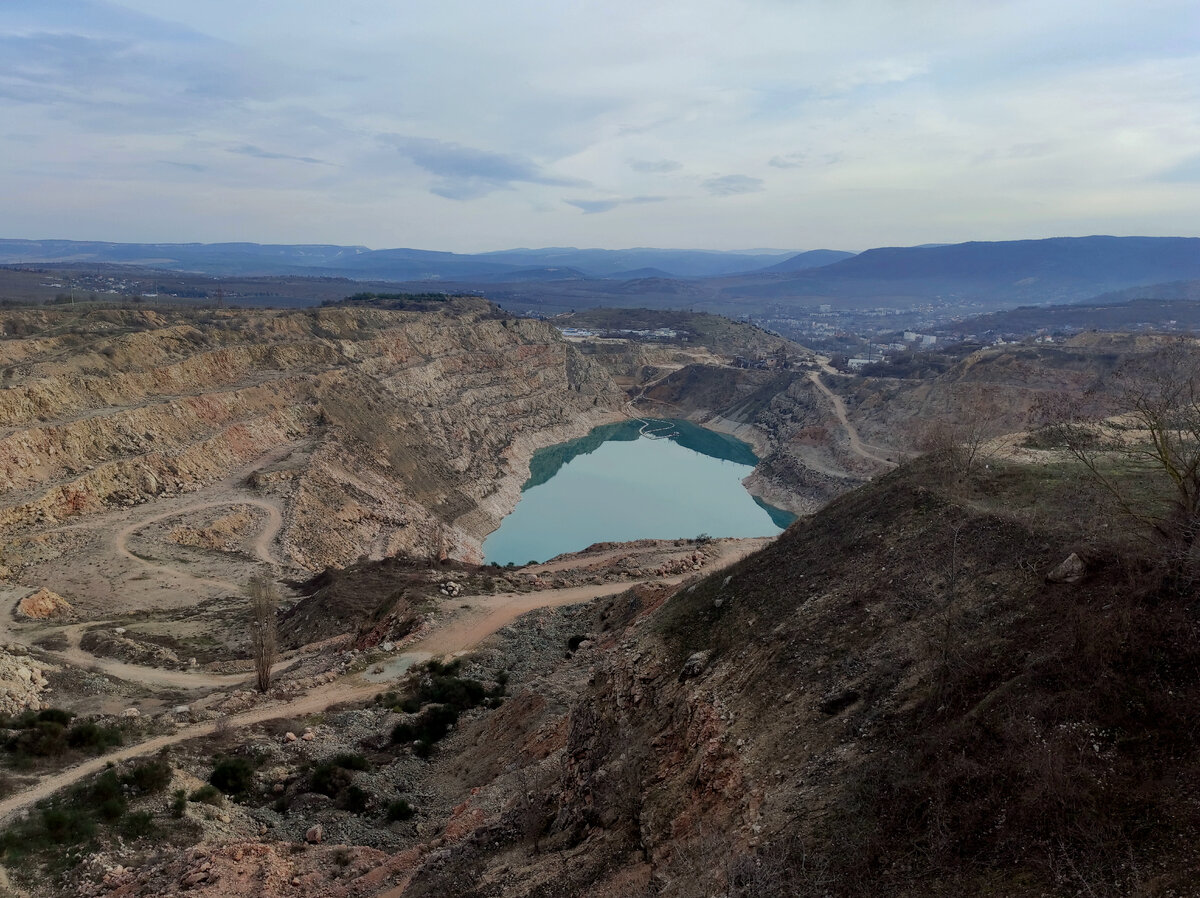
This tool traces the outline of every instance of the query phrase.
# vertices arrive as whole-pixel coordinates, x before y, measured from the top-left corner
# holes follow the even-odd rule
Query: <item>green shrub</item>
[[[91,721],[85,721],[76,724],[67,731],[66,738],[67,744],[70,748],[88,750],[98,754],[102,753],[110,748],[123,744],[124,738],[120,728],[116,726],[101,726]]]
[[[174,793],[172,802],[170,808],[172,816],[176,818],[182,818],[186,812],[187,796],[185,789],[176,789]]]
[[[42,813],[41,827],[46,837],[52,842],[63,845],[76,844],[89,840],[96,834],[95,822],[85,809],[76,807],[64,808],[60,806],[44,809]]]
[[[330,762],[338,766],[347,770],[362,771],[366,771],[370,769],[370,764],[363,755],[354,753],[339,753],[332,758]]]
[[[331,797],[335,797],[352,782],[353,773],[329,762],[325,762],[318,765],[312,776],[311,783],[311,791]]]
[[[214,769],[209,778],[209,782],[223,793],[232,796],[244,795],[249,792],[253,784],[254,776],[254,769],[248,759],[237,757],[219,759],[216,763]]]
[[[318,764],[313,773],[311,781],[311,790],[335,798],[350,786],[353,779],[353,771],[365,771],[369,769],[369,762],[360,754],[341,753]]]
[[[127,814],[121,826],[121,832],[124,837],[132,840],[151,836],[157,831],[152,814],[145,811],[136,811]]]
[[[355,784],[350,784],[342,792],[340,798],[340,804],[343,809],[355,814],[364,813],[368,808],[370,797],[367,792]]]
[[[14,755],[13,761],[16,766],[26,766],[29,759],[37,758],[58,757],[65,753],[68,747],[65,727],[60,723],[48,720],[33,720],[28,727],[22,729],[7,741],[5,748]]]
[[[158,793],[167,787],[171,781],[173,772],[169,763],[161,759],[156,759],[135,765],[121,778],[122,784],[128,786],[136,794],[144,795]]]
[[[434,659],[424,666],[429,676],[421,684],[417,691],[399,704],[398,709],[410,714],[421,713],[415,720],[398,723],[392,730],[391,741],[396,744],[419,743],[414,750],[420,757],[428,757],[433,744],[443,738],[457,721],[462,711],[482,705],[492,708],[499,704],[506,688],[507,674],[502,672],[496,678],[496,686],[489,691],[477,680],[456,676],[462,664],[460,658],[448,663],[442,663]]]
[[[115,770],[109,769],[98,775],[88,788],[86,800],[97,804],[113,798],[123,798],[123,791],[121,782]]]
[[[402,798],[393,801],[388,804],[386,812],[386,820],[389,822],[406,821],[410,819],[415,815],[415,811],[408,801]]]
[[[209,784],[205,784],[193,792],[189,797],[190,801],[202,803],[217,807],[223,806],[224,802],[224,796],[220,789],[213,785]]]
[[[66,727],[75,715],[71,712],[62,709],[52,708],[40,710],[37,715],[37,720],[54,723]]]
[[[96,806],[97,815],[103,820],[111,823],[121,818],[124,814],[127,808],[125,800],[119,796],[106,798]]]

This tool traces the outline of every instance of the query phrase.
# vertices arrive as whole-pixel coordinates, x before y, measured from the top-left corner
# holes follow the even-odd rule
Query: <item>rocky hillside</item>
[[[683,589],[668,600],[646,591],[592,609],[580,652],[491,716],[464,729],[433,776],[455,771],[478,792],[469,806],[485,808],[508,789],[507,810],[418,870],[404,895],[916,896],[1195,895],[1200,868],[1196,788],[1200,740],[1188,710],[1200,696],[1194,604],[1154,575],[1151,559],[1086,522],[1090,496],[1074,468],[995,466],[966,488],[944,489],[941,470],[912,464],[840,499],[737,567]],[[556,696],[571,682],[583,690],[566,708]],[[1083,564],[1059,567],[1076,550]]]
[[[430,667],[366,707],[334,709],[298,740],[299,724],[286,721],[175,755],[177,782],[209,776],[216,753],[253,760],[258,772],[244,797],[215,811],[188,803],[184,821],[207,833],[204,849],[136,854],[117,846],[90,867],[91,894],[154,895],[185,882],[196,895],[290,895],[298,887],[329,895],[545,898],[939,896],[1159,898],[1198,895],[1200,740],[1191,710],[1200,699],[1200,655],[1193,595],[1158,575],[1152,554],[1096,517],[1087,478],[1062,461],[1038,465],[994,464],[965,481],[930,461],[912,462],[837,500],[731,568],[675,586],[645,584],[587,605],[540,610],[517,620],[460,665]],[[454,708],[454,724],[427,735],[440,709]]]
[[[251,485],[284,505],[282,542],[290,562],[312,569],[399,550],[475,558],[481,540],[516,502],[527,460],[535,448],[580,434],[615,415],[624,399],[605,372],[574,351],[548,325],[509,317],[483,301],[462,299],[430,311],[394,311],[345,307],[298,312],[244,311],[171,312],[128,309],[9,311],[0,322],[0,527],[8,536],[3,563],[11,568],[44,551],[45,534],[74,519],[188,492],[255,467]]]

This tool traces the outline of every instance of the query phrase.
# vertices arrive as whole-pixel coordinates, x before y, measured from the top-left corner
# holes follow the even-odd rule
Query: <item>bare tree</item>
[[[918,423],[915,441],[918,449],[932,458],[951,484],[960,485],[967,480],[977,467],[987,462],[998,450],[996,438],[1006,431],[1002,407],[990,396],[984,393],[956,390],[949,400],[949,411]]]
[[[250,580],[248,588],[250,611],[250,646],[256,674],[256,684],[259,691],[265,693],[270,687],[272,671],[277,655],[276,624],[276,612],[280,602],[280,595],[276,585],[265,578],[256,576]]]
[[[1179,339],[1159,350],[1128,362],[1114,373],[1118,414],[1100,420],[1074,421],[1065,426],[1067,446],[1125,516],[1142,525],[1143,529],[1161,547],[1174,575],[1189,573],[1195,568],[1200,528],[1200,349],[1192,339]]]

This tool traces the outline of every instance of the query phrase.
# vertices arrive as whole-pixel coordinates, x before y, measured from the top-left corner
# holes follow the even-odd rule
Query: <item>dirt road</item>
[[[348,678],[293,700],[259,707],[237,714],[183,727],[174,733],[155,737],[84,762],[43,779],[34,786],[0,802],[0,821],[89,775],[103,770],[109,763],[122,761],[155,753],[173,744],[214,733],[219,726],[237,728],[284,716],[301,716],[322,711],[335,704],[366,700],[379,692],[378,685],[365,683]]]
[[[153,561],[138,555],[129,549],[128,542],[135,532],[158,522],[197,511],[223,507],[250,506],[267,511],[267,521],[256,537],[254,547],[256,557],[270,565],[279,565],[279,561],[271,552],[271,544],[283,526],[282,512],[277,501],[244,496],[193,503],[131,522],[115,533],[112,550],[118,555],[146,566],[158,569],[180,577],[186,577],[199,581],[219,585],[234,592],[241,592],[242,586],[214,578],[199,577],[180,566]]]
[[[876,453],[880,451],[863,443],[856,428],[849,420],[843,400],[829,389],[821,380],[819,371],[810,371],[808,375],[810,379],[817,388],[829,401],[840,424],[847,433],[851,451],[863,458],[890,467],[896,467],[896,462]]]
[[[297,698],[258,707],[217,720],[189,725],[171,734],[162,735],[90,760],[45,778],[32,787],[0,801],[1,821],[114,762],[145,756],[183,741],[212,734],[220,726],[236,729],[279,717],[295,717],[322,711],[335,704],[367,700],[382,690],[379,683],[367,682],[356,673]],[[580,603],[602,596],[619,593],[642,581],[632,581],[543,590],[530,593],[514,593],[463,598],[476,600],[443,627],[407,647],[400,656],[423,657],[452,654],[470,649],[524,613],[541,608]],[[769,542],[770,538],[730,540],[721,545],[718,557],[706,567],[704,574],[710,574],[739,560]],[[679,584],[686,576],[649,580],[659,584]]]

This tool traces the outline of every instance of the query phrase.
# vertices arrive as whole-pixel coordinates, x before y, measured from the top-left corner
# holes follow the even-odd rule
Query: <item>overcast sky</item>
[[[0,0],[0,236],[162,242],[243,240],[477,251],[522,246],[862,249],[874,246],[1088,234],[1200,235],[1200,4],[1195,0],[594,0],[288,0]]]

